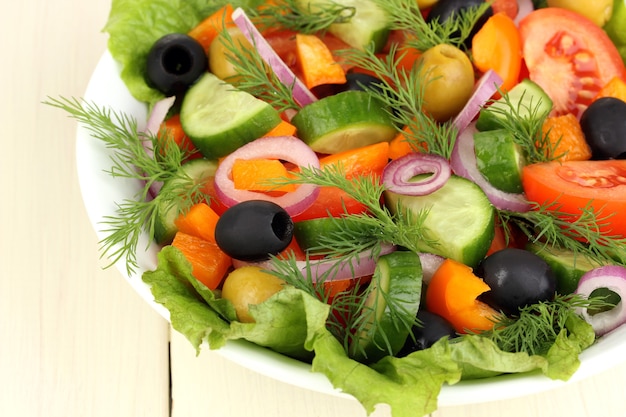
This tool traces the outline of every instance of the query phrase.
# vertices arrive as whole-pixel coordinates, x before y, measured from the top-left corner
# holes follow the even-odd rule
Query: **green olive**
[[[231,79],[237,76],[238,74],[233,64],[229,61],[228,57],[231,53],[226,46],[227,45],[224,33],[220,33],[210,44],[208,53],[209,61],[209,71],[221,79],[224,80]],[[247,48],[251,49],[253,48],[243,33],[236,27],[227,29],[228,34],[232,40],[232,44],[240,50]]]
[[[442,122],[447,120],[459,113],[470,97],[473,91],[475,77],[472,64],[467,55],[458,48],[448,44],[440,44],[425,51],[420,59],[424,81],[424,101],[423,110],[429,114],[436,120]]]
[[[249,313],[249,306],[259,304],[266,300],[283,288],[284,282],[275,276],[263,271],[261,268],[254,266],[244,266],[236,269],[229,273],[223,284],[222,291],[222,298],[229,300],[233,305],[237,314],[237,317],[240,322],[254,322],[254,318]]]
[[[601,27],[610,19],[613,11],[613,0],[592,0],[587,1],[577,0],[547,0],[548,7],[557,7],[570,10],[586,17],[597,25]]]

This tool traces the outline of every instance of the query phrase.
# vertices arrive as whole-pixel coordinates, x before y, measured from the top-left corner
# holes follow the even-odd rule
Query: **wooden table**
[[[311,392],[261,376],[206,350],[198,357],[183,338],[171,332],[168,324],[141,299],[114,269],[103,269],[105,262],[99,259],[97,241],[82,204],[74,162],[75,123],[59,111],[40,104],[48,96],[81,96],[94,67],[106,47],[106,35],[100,32],[108,16],[109,0],[34,0],[9,2],[0,15],[0,81],[2,85],[0,134],[4,148],[0,153],[0,219],[4,235],[0,241],[0,417],[147,417],[242,416],[253,417],[366,416],[358,402]],[[574,417],[625,416],[626,363],[595,377],[543,394],[485,404],[439,409],[433,417],[524,417],[541,415]],[[373,415],[388,416],[388,410],[381,406]]]

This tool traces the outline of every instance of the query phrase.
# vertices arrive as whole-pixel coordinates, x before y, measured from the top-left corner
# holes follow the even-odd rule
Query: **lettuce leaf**
[[[335,387],[355,397],[370,414],[378,404],[389,404],[393,417],[420,417],[437,410],[437,398],[443,386],[465,380],[491,377],[502,374],[540,372],[553,379],[568,379],[579,366],[578,354],[596,340],[593,330],[582,318],[572,316],[546,355],[504,352],[489,338],[472,335],[465,335],[452,340],[442,339],[430,348],[412,353],[402,358],[386,357],[368,366],[348,357],[342,345],[325,326],[330,307],[313,296],[292,287],[287,287],[263,303],[250,308],[256,323],[240,323],[234,320],[234,310],[230,302],[215,297],[214,293],[193,277],[191,265],[176,247],[166,246],[159,252],[157,270],[144,273],[143,280],[150,285],[156,301],[169,309],[173,328],[187,337],[198,353],[205,339],[211,349],[221,348],[228,340],[243,339],[294,358],[312,363],[312,371],[323,373]]]
[[[161,92],[150,87],[146,82],[144,76],[147,55],[152,45],[161,37],[169,33],[186,33],[203,19],[225,4],[230,2],[233,6],[250,7],[263,2],[259,0],[241,0],[237,1],[217,0],[113,0],[109,16],[103,31],[109,34],[108,48],[113,57],[121,66],[121,78],[131,93],[137,100],[151,104],[164,97]]]

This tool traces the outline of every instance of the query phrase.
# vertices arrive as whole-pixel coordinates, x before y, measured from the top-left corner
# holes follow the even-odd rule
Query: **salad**
[[[571,10],[567,1],[545,7],[527,2],[455,2],[283,0],[271,2],[114,1],[106,28],[111,53],[122,66],[122,77],[129,91],[149,108],[147,126],[139,128],[133,118],[77,99],[52,99],[48,102],[67,111],[114,151],[110,174],[138,182],[141,190],[133,200],[117,202],[118,212],[103,220],[103,252],[114,260],[124,259],[129,271],[137,270],[136,253],[142,249],[139,236],[146,231],[159,249],[157,267],[142,274],[156,301],[168,309],[172,325],[199,350],[204,341],[214,350],[234,339],[243,339],[311,364],[311,370],[325,374],[335,387],[356,397],[369,412],[379,403],[390,404],[394,417],[429,413],[435,410],[442,385],[510,373],[542,372],[547,378],[568,380],[579,366],[579,353],[625,321],[621,299],[626,284],[624,218],[626,164],[622,164],[626,75],[618,28],[626,17],[624,2],[609,3],[609,13]]]

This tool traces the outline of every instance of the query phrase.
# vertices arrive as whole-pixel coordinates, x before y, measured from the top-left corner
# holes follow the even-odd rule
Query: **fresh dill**
[[[128,274],[132,273],[138,268],[137,257],[137,249],[143,233],[147,232],[149,238],[145,246],[152,244],[155,236],[155,223],[158,215],[163,211],[176,210],[180,213],[185,211],[193,204],[208,198],[202,191],[201,185],[188,176],[180,169],[189,154],[183,151],[171,141],[158,139],[157,135],[140,132],[135,119],[121,112],[115,112],[82,99],[81,98],[51,98],[43,103],[65,111],[82,126],[86,129],[93,138],[102,141],[111,152],[112,167],[107,171],[112,177],[136,180],[140,186],[138,192],[131,198],[115,203],[117,208],[115,214],[105,216],[102,221],[104,238],[100,242],[103,254],[110,259],[110,266],[121,259],[125,260]],[[151,189],[157,185],[161,187],[157,195],[151,196]]]
[[[423,52],[439,44],[449,44],[464,50],[466,41],[470,36],[473,28],[489,7],[489,3],[485,2],[479,6],[464,8],[443,23],[435,19],[427,23],[414,0],[373,0],[388,14],[392,29],[404,31],[409,34],[406,45]]]
[[[519,314],[515,317],[501,316],[494,326],[494,330],[480,334],[490,338],[504,351],[511,352],[525,352],[531,355],[545,355],[562,331],[568,331],[575,327],[573,322],[584,320],[578,315],[578,310],[584,308],[592,308],[607,307],[609,303],[599,297],[587,299],[579,295],[557,295],[553,300],[540,302],[521,308]]]
[[[322,3],[318,2],[313,6],[312,2],[297,0],[279,0],[266,4],[254,11],[253,17],[255,24],[262,28],[274,28],[279,27],[297,32],[306,34],[323,33],[333,24],[347,23],[353,18],[356,12],[356,7],[342,5],[331,0]]]
[[[238,89],[246,92],[268,103],[279,112],[290,110],[298,111],[301,107],[295,100],[293,96],[293,85],[288,85],[282,82],[262,58],[254,44],[250,45],[234,38],[228,30],[223,30],[217,39],[223,44],[227,51],[227,60],[234,66],[237,76],[225,80]]]
[[[612,214],[605,214],[601,211],[594,210],[590,203],[580,209],[580,214],[573,214],[560,211],[560,206],[557,201],[552,203],[543,205],[534,204],[534,208],[526,212],[519,212],[503,210],[498,211],[499,218],[503,225],[512,225],[523,232],[530,242],[536,243],[550,247],[558,247],[583,255],[598,265],[619,263],[626,266],[626,261],[615,256],[621,253],[626,243],[626,238],[611,236],[599,231]]]
[[[382,81],[375,86],[366,89],[377,97],[389,111],[390,116],[397,126],[406,126],[403,133],[413,149],[427,149],[429,153],[436,154],[449,160],[458,132],[452,122],[439,123],[423,112],[425,82],[422,65],[418,64],[414,66],[408,71],[401,70],[399,64],[406,52],[400,52],[397,45],[393,44],[387,57],[380,57],[370,50],[363,51],[354,49],[339,52],[349,63],[369,71]]]

